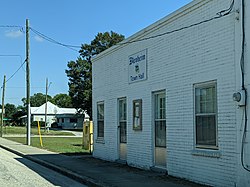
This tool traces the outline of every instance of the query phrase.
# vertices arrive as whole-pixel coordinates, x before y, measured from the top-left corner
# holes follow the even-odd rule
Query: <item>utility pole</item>
[[[4,119],[3,121],[4,115],[4,101],[5,93],[6,79],[6,75],[4,75],[3,87],[2,98],[2,105],[1,120],[1,130],[0,135],[2,138],[3,134],[3,125],[4,121],[3,123]]]
[[[46,89],[45,102],[45,132],[47,130],[48,132],[47,121],[47,102],[48,88],[48,78],[46,78]]]
[[[26,100],[27,114],[27,139],[26,141],[27,145],[30,145],[31,141],[30,134],[31,123],[30,108],[30,48],[29,43],[30,45],[29,32],[29,21],[30,20],[26,19],[26,85],[27,91],[26,89],[27,96]]]

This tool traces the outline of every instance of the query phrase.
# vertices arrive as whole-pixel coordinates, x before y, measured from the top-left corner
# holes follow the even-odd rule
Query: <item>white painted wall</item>
[[[238,38],[240,21],[236,20],[237,13],[233,13],[225,17],[171,34],[153,39],[135,43],[109,50],[98,56],[93,62],[93,103],[94,137],[95,141],[94,148],[94,156],[108,160],[118,160],[117,98],[127,97],[128,118],[127,161],[129,165],[150,169],[153,164],[152,99],[152,92],[165,89],[167,106],[167,170],[170,175],[188,179],[197,182],[217,186],[243,186],[249,183],[249,174],[241,169],[239,159],[240,131],[240,120],[242,116],[242,109],[238,109],[237,105],[232,99],[232,94],[239,89],[239,66],[238,59],[239,46]],[[217,84],[218,114],[218,135],[219,151],[199,150],[194,149],[194,105],[193,84],[214,80],[216,80]],[[215,16],[217,12],[229,7],[231,0],[195,0],[190,4],[162,20],[145,29],[139,33],[152,29],[150,33],[143,37],[149,37],[186,26]],[[128,57],[147,48],[148,58],[148,79],[144,81],[128,84]],[[143,131],[132,131],[132,101],[136,99],[142,99]],[[105,135],[103,142],[96,141],[97,135],[97,111],[96,107],[98,101],[104,101],[105,115]],[[239,0],[236,0],[236,8],[240,6]],[[247,51],[247,59],[250,59],[249,49]],[[250,33],[249,18],[247,28]],[[143,36],[138,34],[133,37]],[[250,37],[248,33],[248,44]]]
[[[43,121],[44,123],[45,119],[45,115],[33,115],[32,121]],[[53,122],[57,122],[56,121],[55,115],[47,115],[47,121],[50,126]]]

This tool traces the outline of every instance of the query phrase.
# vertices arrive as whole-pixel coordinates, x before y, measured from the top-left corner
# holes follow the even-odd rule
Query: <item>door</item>
[[[155,136],[154,145],[154,163],[156,167],[165,168],[166,168],[166,122],[166,96],[165,92],[159,92],[154,94],[154,138]]]
[[[127,157],[127,109],[126,98],[123,98],[118,100],[118,124],[119,122],[118,127],[119,134],[118,138],[119,152],[119,159],[122,160],[126,161]]]

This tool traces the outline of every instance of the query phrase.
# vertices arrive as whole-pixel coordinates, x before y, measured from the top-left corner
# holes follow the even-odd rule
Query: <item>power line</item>
[[[219,19],[230,14],[231,13],[235,2],[233,1],[235,0],[232,0],[232,1],[229,8],[221,11],[216,14],[216,16],[209,19],[198,22],[187,26],[183,27],[170,31],[166,32],[156,35],[145,38],[140,39],[136,40],[129,41],[125,42],[122,42],[115,45],[122,45],[134,43],[147,40],[159,37],[170,34],[184,30],[195,26],[201,25],[201,24],[209,22],[214,20]]]
[[[232,0],[231,4],[230,4],[229,8],[228,8],[217,13],[215,17],[192,24],[188,26],[183,27],[170,31],[166,32],[156,35],[150,37],[124,42],[122,42],[115,45],[122,45],[134,43],[147,40],[152,39],[166,35],[181,31],[186,29],[206,23],[214,20],[219,19],[230,14],[231,13],[235,2]],[[33,33],[47,41],[53,43],[70,49],[74,51],[79,52],[76,48],[81,48],[81,46],[66,44],[59,42],[52,38],[47,36],[31,27],[28,28],[33,32]],[[0,27],[15,28],[19,28],[23,31],[23,27],[14,25],[0,25]]]
[[[21,31],[20,32],[24,33],[24,28],[22,26],[14,25],[0,25],[0,28],[17,28]]]
[[[5,88],[12,89],[18,89],[27,88],[25,87],[7,87]],[[31,89],[38,89],[43,88],[43,89],[47,87],[31,87]]]
[[[21,64],[21,66],[10,76],[11,77],[7,79],[6,83],[15,76],[17,72],[21,69],[24,64],[25,64],[26,60]]]
[[[14,25],[0,25],[0,28],[16,28],[23,29],[23,27],[22,26]]]
[[[21,55],[9,54],[0,54],[0,57],[19,57],[20,59],[20,64],[22,64],[22,56]],[[23,68],[23,70],[24,70],[24,69]]]
[[[37,35],[42,38],[52,43],[65,47],[78,52],[79,51],[73,48],[81,48],[81,46],[71,45],[62,43],[57,41],[50,37],[49,37],[42,33],[36,30],[31,27],[30,26],[30,30]]]

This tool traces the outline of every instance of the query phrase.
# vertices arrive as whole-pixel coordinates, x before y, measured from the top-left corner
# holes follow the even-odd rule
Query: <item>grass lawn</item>
[[[17,135],[26,134],[26,127],[10,126],[7,126],[3,127],[3,134],[4,134],[8,135],[13,134]],[[49,132],[44,131],[44,129],[41,129],[40,131],[42,135],[57,135],[70,136],[74,136],[74,134],[69,132],[64,132],[52,130],[49,130]],[[32,127],[31,130],[31,134],[36,135],[38,135],[38,128],[36,127]]]
[[[42,138],[43,143],[43,147],[40,146],[40,144],[39,137],[32,137],[31,140],[31,146],[37,147],[39,148],[48,150],[54,152],[66,154],[71,155],[69,154],[74,154],[89,153],[89,151],[82,148],[82,138],[80,137],[67,137],[69,138],[61,137],[46,137]],[[6,139],[25,144],[26,140],[26,138],[24,137],[5,137]]]

